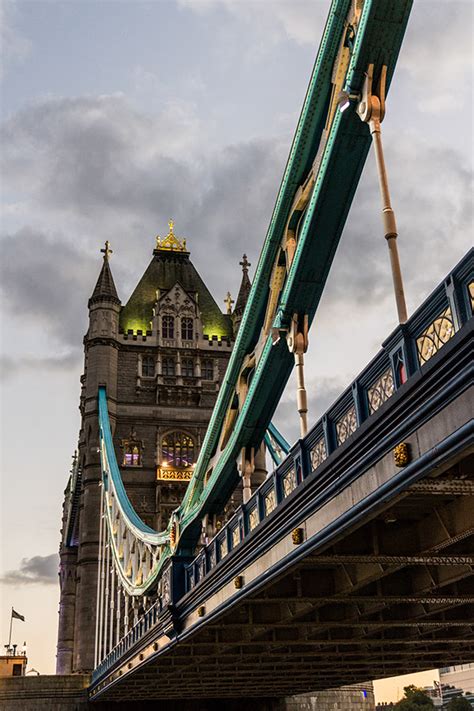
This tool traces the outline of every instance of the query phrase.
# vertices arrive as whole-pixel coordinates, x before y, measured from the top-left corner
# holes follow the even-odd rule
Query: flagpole
[[[12,629],[13,613],[13,607],[12,605],[11,614],[10,624],[9,637],[8,650],[10,650],[11,646]]]

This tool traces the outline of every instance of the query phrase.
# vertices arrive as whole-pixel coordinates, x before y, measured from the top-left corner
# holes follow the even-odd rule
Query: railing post
[[[182,598],[185,593],[185,581],[186,567],[193,559],[189,557],[172,556],[169,560],[167,565],[164,569],[161,578],[159,591],[162,605],[162,611],[160,615],[160,620],[164,627],[164,633],[170,637],[174,637],[180,630],[178,616],[176,610],[176,604]]]
[[[366,418],[368,414],[366,404],[364,399],[362,390],[357,380],[352,385],[352,392],[357,421],[358,428],[363,422]]]
[[[451,273],[447,278],[444,283],[446,294],[451,310],[454,326],[456,333],[461,328],[463,321],[462,307],[459,299],[453,276]]]

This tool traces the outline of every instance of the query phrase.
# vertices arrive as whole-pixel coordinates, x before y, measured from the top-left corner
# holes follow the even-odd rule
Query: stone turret
[[[89,327],[84,340],[85,359],[80,402],[81,421],[78,451],[78,469],[80,476],[66,491],[61,556],[62,575],[57,670],[60,674],[88,672],[94,667],[94,658],[101,471],[99,450],[98,387],[106,386],[111,428],[123,482],[134,509],[146,524],[160,530],[166,527],[171,513],[180,504],[200,448],[233,346],[233,323],[231,314],[222,312],[192,262],[184,239],[177,237],[171,220],[168,234],[163,238],[157,237],[151,260],[128,300],[122,308],[110,266],[111,246],[106,242],[100,273],[89,300]]]
[[[121,303],[117,293],[109,262],[112,252],[108,240],[103,250],[103,262],[97,282],[88,303],[89,311],[89,329],[84,339],[85,355],[84,374],[81,379],[82,383],[81,405],[82,423],[79,438],[78,468],[81,472],[81,477],[74,491],[69,492],[69,496],[81,499],[77,510],[71,509],[77,533],[73,540],[63,538],[61,549],[61,561],[67,574],[67,588],[62,589],[58,640],[57,673],[66,673],[88,671],[93,668],[93,643],[95,624],[95,603],[97,584],[97,564],[99,535],[100,487],[101,471],[98,451],[99,445],[98,408],[97,395],[99,385],[105,385],[110,399],[111,425],[113,430],[116,422],[116,409],[118,366],[118,338]],[[74,580],[70,580],[70,563],[74,565]],[[71,590],[75,585],[75,595]]]

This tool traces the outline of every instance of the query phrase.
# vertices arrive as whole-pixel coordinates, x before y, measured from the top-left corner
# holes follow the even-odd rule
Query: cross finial
[[[104,260],[108,261],[109,260],[109,256],[113,253],[113,251],[110,247],[110,243],[107,239],[105,243],[105,248],[104,248],[100,250],[104,255]]]
[[[170,219],[168,223],[169,229],[169,233],[172,234],[173,234],[174,228],[174,223],[173,219]]]
[[[227,309],[227,313],[229,316],[232,312],[232,304],[234,304],[234,300],[233,300],[229,291],[228,291],[225,299],[224,300],[225,305],[226,303]]]
[[[240,266],[242,266],[242,270],[244,273],[248,272],[248,269],[251,265],[250,261],[249,263],[246,254],[243,255],[243,259],[240,263],[239,261]]]

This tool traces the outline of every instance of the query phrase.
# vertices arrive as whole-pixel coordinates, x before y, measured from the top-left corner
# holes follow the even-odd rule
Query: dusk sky
[[[236,296],[241,276],[239,261],[245,251],[255,269],[329,7],[328,0],[167,0],[157,1],[19,0],[1,3],[1,90],[2,120],[1,325],[2,375],[0,555],[2,645],[7,642],[11,605],[28,620],[14,622],[14,642],[28,641],[29,665],[43,673],[54,672],[58,598],[57,563],[62,500],[79,428],[79,378],[82,372],[82,338],[87,329],[87,304],[101,265],[100,249],[107,238],[113,247],[111,265],[120,298],[124,304],[150,260],[156,234],[166,234],[168,218],[174,218],[176,234],[186,237],[192,260],[223,310],[227,290]],[[469,0],[416,0],[388,99],[383,131],[388,171],[399,230],[399,246],[409,311],[413,311],[462,257],[472,243],[472,115],[473,3]],[[307,374],[310,422],[314,422],[368,362],[397,323],[382,225],[373,153],[370,152],[310,337]],[[287,438],[294,441],[298,431],[294,381],[289,382],[275,421]],[[405,680],[378,684],[378,700],[392,700]],[[431,683],[434,672],[427,673],[421,683]]]

